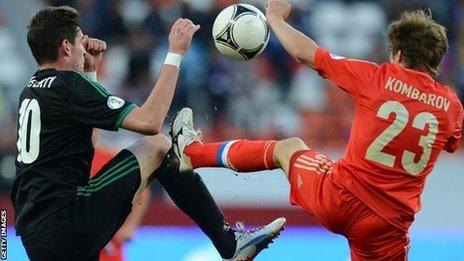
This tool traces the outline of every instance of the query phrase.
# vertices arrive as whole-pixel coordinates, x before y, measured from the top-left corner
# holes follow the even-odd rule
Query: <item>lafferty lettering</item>
[[[55,76],[45,78],[39,81],[37,81],[35,76],[33,76],[30,80],[27,86],[27,87],[32,88],[50,88],[50,87],[53,82],[57,77]]]

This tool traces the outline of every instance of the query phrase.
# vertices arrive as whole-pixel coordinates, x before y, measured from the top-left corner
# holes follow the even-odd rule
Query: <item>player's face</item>
[[[75,40],[75,44],[74,45],[70,44],[70,51],[71,49],[70,58],[70,63],[74,70],[79,71],[83,71],[84,65],[84,56],[86,52],[83,44],[84,36],[81,30],[79,28],[78,31],[74,40]]]

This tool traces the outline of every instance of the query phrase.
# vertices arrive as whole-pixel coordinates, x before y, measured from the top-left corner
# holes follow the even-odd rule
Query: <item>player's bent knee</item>
[[[292,138],[285,139],[280,141],[276,144],[275,150],[275,154],[289,157],[290,156],[295,152],[301,150],[307,149],[308,148],[304,141],[300,138],[296,137],[292,137]]]
[[[134,145],[129,148],[132,152],[137,151],[136,153],[143,153],[146,155],[150,155],[153,157],[159,157],[163,158],[171,146],[169,139],[165,136],[161,134],[153,136],[147,136],[142,138]]]
[[[162,160],[167,153],[171,146],[171,142],[170,141],[167,137],[162,134],[161,134],[153,136],[145,137],[147,140],[146,142],[148,142],[148,146],[152,148],[152,150],[151,154],[155,156],[156,156]]]
[[[278,142],[277,143],[275,147],[274,154],[274,163],[281,168],[287,173],[290,160],[292,155],[296,152],[302,150],[309,149],[306,145],[303,140],[297,137],[293,137],[291,138],[285,139]]]
[[[132,152],[139,162],[140,170],[143,179],[147,179],[160,165],[171,146],[171,142],[165,135],[160,134],[153,136],[147,136],[142,138],[135,144],[129,147],[128,150]]]
[[[297,137],[293,137],[285,140],[289,147],[294,148],[299,148],[306,147],[306,145],[304,141],[301,138]]]

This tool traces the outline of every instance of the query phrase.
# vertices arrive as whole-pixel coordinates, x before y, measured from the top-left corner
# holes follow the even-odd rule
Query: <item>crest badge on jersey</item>
[[[115,110],[121,108],[125,103],[126,102],[122,99],[116,96],[109,96],[107,102],[108,107]]]

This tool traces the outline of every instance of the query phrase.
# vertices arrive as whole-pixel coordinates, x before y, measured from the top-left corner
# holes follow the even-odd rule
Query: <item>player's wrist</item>
[[[180,69],[181,62],[183,57],[184,56],[178,53],[169,51],[167,54],[166,58],[164,62],[165,65],[169,65],[174,66]]]
[[[272,25],[279,21],[283,21],[284,19],[272,14],[270,14],[266,16],[266,20],[268,24],[272,27]]]

